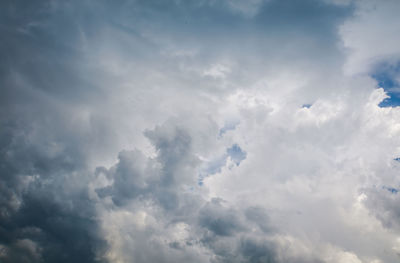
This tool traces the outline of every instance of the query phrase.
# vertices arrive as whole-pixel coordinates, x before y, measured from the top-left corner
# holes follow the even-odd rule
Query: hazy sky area
[[[9,0],[1,0],[0,9],[0,263],[303,263],[400,263],[400,100],[400,0]]]

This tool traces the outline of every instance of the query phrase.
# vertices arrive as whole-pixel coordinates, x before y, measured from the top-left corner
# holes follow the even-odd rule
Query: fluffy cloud
[[[400,7],[399,1],[392,1],[388,0],[383,2],[377,1],[356,1],[357,8],[353,17],[345,22],[341,27],[340,30],[344,46],[348,49],[350,53],[344,68],[346,72],[351,74],[364,73],[368,73],[372,68],[378,66],[381,62],[392,63],[397,63],[399,59],[400,49],[396,44],[399,40],[399,33],[400,27],[397,16],[397,11]]]
[[[359,263],[398,262],[400,252],[399,199],[400,110],[384,98],[397,94],[399,85],[398,14],[400,7],[397,1],[270,0],[266,1],[119,1],[43,1],[33,3],[18,1],[2,1],[0,11],[0,82],[2,94],[0,104],[0,262],[15,262],[352,262]]]

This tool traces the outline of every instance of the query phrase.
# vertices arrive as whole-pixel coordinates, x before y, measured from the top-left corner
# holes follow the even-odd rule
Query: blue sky
[[[384,89],[387,94],[391,98],[387,98],[380,103],[380,107],[393,107],[400,106],[400,92],[399,88],[400,88],[398,80],[400,75],[400,64],[398,63],[394,65],[387,65],[383,64],[378,66],[375,73],[370,75],[378,82],[378,86]]]

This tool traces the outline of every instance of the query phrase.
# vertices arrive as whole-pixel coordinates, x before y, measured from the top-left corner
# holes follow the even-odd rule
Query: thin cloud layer
[[[398,18],[400,7],[397,1],[286,0],[122,1],[5,1],[0,4],[0,86],[0,262],[258,262],[391,263],[400,260],[400,208],[399,204],[400,112],[397,106],[399,77]]]

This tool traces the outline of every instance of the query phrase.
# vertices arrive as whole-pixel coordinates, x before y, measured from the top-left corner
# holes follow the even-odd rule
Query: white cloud
[[[400,48],[398,44],[400,40],[400,24],[398,21],[398,11],[400,8],[400,3],[396,0],[391,0],[377,1],[374,0],[370,1],[355,1],[356,7],[354,17],[348,20],[341,26],[340,31],[344,47],[346,48],[345,52],[348,52],[348,57],[344,69],[346,73],[351,74],[368,73],[381,63],[396,63],[400,58]]]

